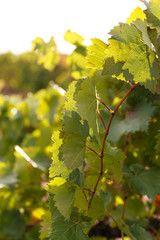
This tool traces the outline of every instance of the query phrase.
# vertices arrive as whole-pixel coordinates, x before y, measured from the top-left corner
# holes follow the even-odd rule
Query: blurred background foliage
[[[48,204],[47,199],[47,193],[44,189],[48,181],[48,171],[51,161],[51,136],[54,130],[61,127],[61,116],[63,112],[63,107],[65,99],[65,91],[72,80],[81,77],[85,74],[85,64],[86,48],[79,39],[84,40],[78,34],[68,31],[65,36],[67,41],[75,45],[75,49],[69,57],[58,52],[53,36],[48,43],[44,42],[42,38],[36,38],[32,43],[32,51],[24,53],[19,55],[15,55],[10,52],[0,55],[0,152],[0,239],[7,240],[13,239],[26,240],[32,240],[39,239],[40,220],[46,209]],[[76,42],[70,42],[74,36]]]

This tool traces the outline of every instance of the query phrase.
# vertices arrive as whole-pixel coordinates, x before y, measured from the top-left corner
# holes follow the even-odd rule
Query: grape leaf
[[[108,136],[111,141],[116,142],[117,142],[122,134],[122,133],[126,134],[130,132],[143,131],[147,132],[148,130],[148,126],[151,119],[156,108],[150,103],[143,100],[142,102],[138,103],[132,111],[127,111],[126,117],[125,118],[118,115],[115,116],[114,119],[110,128],[110,131]],[[108,121],[110,116],[106,110],[101,110],[101,114],[103,118],[104,120],[105,118],[106,124]]]
[[[150,49],[154,51],[154,48],[152,43],[149,37],[147,30],[147,26],[146,22],[140,20],[136,20],[134,23],[136,27],[140,30],[142,34],[142,38],[146,44],[147,44]]]
[[[103,164],[104,172],[106,171],[114,175],[115,179],[119,181],[120,180],[122,175],[120,162],[125,159],[125,156],[121,150],[116,147],[112,147],[109,142],[107,142],[104,149],[104,153]],[[86,157],[90,162],[90,166],[92,171],[91,173],[94,174],[99,175],[100,167],[100,158],[93,153],[93,152],[88,149],[86,152],[87,152]],[[99,152],[101,151],[101,147],[98,145],[94,143],[88,145],[90,147],[96,151]]]
[[[78,34],[74,32],[71,32],[69,29],[64,35],[64,39],[68,42],[77,46],[82,44],[83,40],[84,41],[83,37]]]
[[[143,21],[146,19],[146,16],[142,9],[140,7],[136,7],[138,8],[134,9],[132,13],[131,13],[129,18],[128,18],[126,23],[129,24],[133,22],[134,22],[139,19]]]
[[[104,60],[106,56],[105,51],[107,47],[107,44],[106,44],[102,41],[96,38],[95,39],[91,39],[91,40],[93,44],[94,45],[92,45],[88,47],[87,62],[87,67],[90,67],[98,69],[102,69],[104,62]]]
[[[78,187],[76,190],[75,195],[74,206],[80,208],[78,209],[87,210],[88,205],[84,195],[82,191],[83,190]]]
[[[125,159],[125,156],[121,149],[116,148],[118,147],[113,147],[107,142],[105,146],[104,153],[104,171],[107,170],[111,173],[114,174],[115,179],[119,181],[120,180],[122,176],[121,167],[120,163]]]
[[[63,127],[62,126],[63,143],[60,148],[60,152],[59,156],[60,160],[64,161],[64,162],[68,169],[73,169],[82,166],[83,162],[84,162],[85,150],[86,138],[89,134],[89,129],[88,124],[86,120],[82,121],[78,113],[72,111],[72,114],[71,112],[69,117],[66,112],[64,116]]]
[[[142,36],[141,32],[138,30],[134,24],[130,24],[120,23],[119,26],[114,27],[110,32],[109,34],[111,35],[113,39],[115,39],[120,42],[129,43],[134,43],[138,45],[138,44],[142,44],[142,39],[141,41]],[[107,53],[107,50],[106,51]]]
[[[69,116],[66,114],[64,115],[63,126],[63,130],[65,131],[67,135],[73,133],[80,133],[85,139],[89,134],[89,129],[88,124],[86,120],[84,120],[83,124],[82,121],[78,113],[73,111],[71,112],[71,116]]]
[[[65,137],[62,145],[60,149],[60,155],[59,153],[60,160],[63,160],[68,169],[72,169],[77,168],[83,165],[85,154],[85,149],[86,145],[85,144],[85,140],[82,136],[82,135],[78,133],[76,134],[71,134]]]
[[[141,165],[136,164],[130,166],[130,169],[124,168],[124,174],[129,177],[129,181],[130,183],[131,189],[133,189],[139,194],[147,195],[150,198],[154,201],[156,194],[159,195],[160,193],[160,168],[156,167],[155,167],[148,169],[143,168]]]
[[[53,226],[52,228],[52,232],[50,238],[50,240],[89,240],[89,239],[86,233],[84,233],[84,232],[81,225],[71,221],[64,221],[64,220],[60,218],[55,221]]]
[[[52,221],[51,219],[51,215],[50,211],[46,211],[42,218],[44,219],[41,221],[40,237],[41,240],[45,239],[44,240],[49,237],[51,230]]]
[[[121,70],[128,70],[131,75],[132,73],[132,78],[135,82],[139,82],[151,91],[155,93],[158,76],[159,72],[158,67],[158,62],[156,58],[156,54],[152,51],[149,48],[145,43],[143,39],[142,34],[136,26],[132,24],[131,25],[125,24],[120,23],[120,25],[111,30],[110,34],[112,34],[112,38],[108,40],[110,45],[106,50],[107,57],[113,57],[116,63],[118,62],[125,62]],[[139,29],[140,27],[144,34],[146,39],[145,31],[139,23]],[[148,37],[147,44],[149,42]],[[127,78],[126,80],[128,80],[128,76]],[[105,65],[104,70],[105,72]]]
[[[133,225],[129,225],[129,230],[131,234],[133,240],[143,240],[141,239],[149,240],[153,240],[153,237],[143,228],[135,224],[131,224]]]
[[[87,51],[85,46],[77,46],[75,50],[73,51],[72,55],[70,55],[67,59],[68,64],[69,62],[71,73],[71,75],[73,78],[78,80],[79,79],[86,76],[88,71],[90,70],[86,68],[86,57]]]
[[[52,197],[49,197],[49,205],[52,217],[52,222],[50,240],[89,240],[87,235],[83,230],[83,228],[80,222],[78,216],[75,223],[73,220],[66,219],[62,216],[58,209],[55,207],[54,202]],[[64,200],[63,205],[65,202]]]
[[[68,219],[70,216],[72,210],[74,199],[75,192],[76,188],[72,185],[66,182],[66,183],[63,184],[54,189],[54,195],[55,205],[63,216]]]
[[[81,89],[75,94],[74,99],[75,99],[77,108],[80,115],[83,120],[87,120],[89,125],[89,127],[91,127],[95,136],[98,136],[97,121],[97,111],[96,113],[97,107],[96,92],[94,80],[90,78],[86,78],[85,80],[84,78],[81,84]]]
[[[137,7],[131,14],[129,18],[127,19],[127,23],[129,24],[134,23],[137,28],[142,32],[142,37],[143,39],[152,50],[153,50],[153,47],[148,35],[147,29],[147,25],[145,19],[146,21],[146,16],[145,14],[140,7]]]
[[[146,14],[147,18],[147,22],[151,27],[155,27],[159,29],[160,27],[160,7],[159,0],[151,0],[149,3],[149,8],[148,8],[143,12]]]
[[[38,56],[38,62],[39,64],[43,64],[46,69],[51,71],[52,70],[53,70],[59,61],[59,57],[56,44],[55,45],[54,37],[51,37],[50,41],[47,43],[44,42],[44,40],[38,37],[33,41],[32,42],[32,49],[37,52]]]
[[[65,101],[64,106],[65,111],[69,112],[74,111],[78,110],[77,109],[75,105],[76,103],[76,102],[73,97],[74,95],[74,91],[75,93],[77,81],[74,81],[69,85],[68,90],[65,95],[65,96],[67,99],[67,101]]]
[[[54,197],[55,205],[60,212],[64,217],[68,219],[70,216],[72,210],[74,199],[76,188],[72,183],[68,182],[62,178],[60,177],[55,177],[54,179],[50,181],[46,188],[46,190],[54,195]],[[65,205],[64,203],[65,201]]]
[[[63,178],[67,178],[69,173],[67,168],[64,162],[63,161],[59,161],[59,149],[62,143],[62,139],[60,139],[60,133],[59,131],[55,131],[52,136],[52,139],[54,143],[52,147],[52,162],[49,170],[49,174],[50,178],[52,178],[56,176],[60,176],[60,174]]]
[[[83,172],[79,172],[81,171],[77,168],[75,169],[70,173],[69,177],[69,181],[74,183],[81,187],[83,186],[83,174],[84,176]]]

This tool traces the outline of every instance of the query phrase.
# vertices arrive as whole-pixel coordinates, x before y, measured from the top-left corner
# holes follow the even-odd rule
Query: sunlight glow
[[[130,13],[138,6],[144,9],[145,7],[143,3],[138,0],[134,0],[130,1],[126,0],[98,0],[100,1],[92,0],[80,0],[82,1],[70,0],[67,1],[63,0],[22,0],[7,0],[3,1],[0,1],[0,7],[1,11],[0,16],[1,28],[0,49],[0,53],[8,51],[12,51],[14,53],[20,53],[31,49],[31,41],[37,37],[41,37],[47,42],[51,36],[54,36],[60,52],[65,53],[69,53],[73,50],[73,46],[63,40],[63,34],[69,29],[72,31],[76,32],[84,37],[86,46],[90,44],[90,38],[99,38],[104,41],[107,41],[108,36],[107,34],[113,26],[117,25],[120,22],[125,22],[129,16]]]

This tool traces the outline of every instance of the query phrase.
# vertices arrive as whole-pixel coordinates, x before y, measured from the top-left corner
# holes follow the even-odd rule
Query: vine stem
[[[87,215],[92,203],[93,198],[96,192],[97,187],[103,174],[103,161],[104,149],[106,141],[110,128],[112,121],[115,115],[119,108],[129,95],[140,83],[139,82],[131,86],[127,93],[125,94],[121,100],[117,105],[113,111],[104,103],[99,99],[97,97],[97,100],[103,104],[110,112],[111,114],[108,124],[107,128],[105,129],[105,133],[102,145],[101,152],[100,154],[99,154],[95,151],[92,149],[88,148],[95,153],[100,156],[100,170],[98,178],[94,187],[94,189],[92,193],[89,202],[88,200],[88,205],[86,215]]]
[[[100,117],[101,120],[103,124],[105,130],[106,130],[106,126],[102,117],[98,109],[97,108],[97,112]]]
[[[97,152],[93,149],[88,146],[86,146],[89,150],[93,152],[97,155],[99,156],[99,153]]]
[[[96,98],[97,100],[98,101],[104,105],[109,111],[111,114],[112,112],[112,111],[103,101],[98,98]]]

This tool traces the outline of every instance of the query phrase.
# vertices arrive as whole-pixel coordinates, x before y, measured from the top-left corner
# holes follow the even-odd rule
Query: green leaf
[[[159,29],[160,27],[160,7],[159,0],[150,0],[149,4],[149,8],[146,8],[148,9],[143,12],[146,14],[147,18],[147,22],[151,27],[155,27]]]
[[[119,26],[114,27],[110,32],[109,34],[112,35],[112,38],[115,39],[120,42],[127,43],[142,44],[142,39],[141,41],[142,36],[141,32],[137,29],[135,25],[131,24],[120,23]]]
[[[82,45],[83,40],[84,41],[83,37],[78,34],[74,32],[71,32],[69,29],[64,35],[64,39],[68,42],[77,46]]]
[[[8,238],[13,239],[20,239],[23,235],[25,231],[25,225],[24,221],[21,216],[18,210],[14,209],[12,210],[4,210],[0,215],[0,229]]]
[[[105,51],[107,47],[107,44],[106,44],[102,41],[96,38],[95,39],[91,39],[91,40],[93,44],[94,45],[89,46],[88,48],[87,63],[87,67],[90,67],[98,69],[102,69],[106,55]]]
[[[74,199],[76,188],[73,184],[68,182],[62,178],[60,177],[55,177],[54,179],[50,181],[46,188],[46,190],[53,194],[54,196],[55,205],[60,212],[64,217],[68,219],[70,216],[72,210]]]
[[[114,175],[115,179],[119,181],[120,180],[122,176],[121,167],[120,163],[125,159],[125,156],[121,149],[116,148],[118,147],[113,147],[107,142],[105,146],[104,153],[104,172],[106,169],[110,173]]]
[[[59,61],[59,56],[57,51],[57,47],[54,40],[54,37],[51,37],[50,41],[47,43],[44,42],[42,38],[37,37],[33,42],[32,40],[32,46],[33,50],[37,52],[38,56],[38,62],[39,64],[43,64],[46,69],[51,71],[52,70],[53,70]]]
[[[129,230],[132,235],[132,239],[135,240],[143,240],[141,239],[149,240],[153,240],[153,237],[143,228],[135,224],[129,226]]]
[[[67,168],[64,162],[63,161],[59,161],[59,149],[62,143],[62,139],[60,137],[60,133],[59,131],[55,131],[53,135],[52,134],[52,139],[54,143],[52,147],[52,160],[53,160],[50,167],[49,171],[49,175],[51,179],[52,178],[56,176],[60,176],[60,174],[63,178],[67,178],[69,173]]]
[[[69,221],[63,221],[60,219],[58,219],[54,224],[52,228],[52,232],[51,235],[50,240],[89,240],[89,239],[86,233],[84,233],[84,232],[81,225],[74,222]]]
[[[147,26],[146,22],[140,20],[136,20],[134,23],[136,27],[140,30],[142,34],[142,38],[146,44],[147,44],[150,49],[154,51],[154,49],[151,41],[148,34],[147,30]]]
[[[40,234],[40,238],[41,240],[45,239],[44,240],[49,237],[51,230],[52,221],[51,219],[51,215],[50,211],[46,211],[44,215],[43,214],[41,224]]]
[[[142,30],[140,31],[134,24],[129,25],[120,23],[120,25],[114,28],[110,33],[112,34],[112,38],[108,40],[109,44],[111,45],[107,48],[105,52],[107,57],[114,57],[115,63],[120,62],[124,62],[122,69],[124,71],[128,70],[130,75],[131,73],[133,77],[129,80],[134,80],[136,83],[139,82],[155,94],[157,81],[159,75],[158,62],[155,53],[144,43],[143,36],[147,42],[150,46],[149,38],[144,29],[143,23],[137,22],[137,26]],[[122,71],[122,74],[117,78],[124,80],[124,78],[128,81],[129,76]]]
[[[76,169],[75,169],[70,173],[69,177],[69,181],[74,183],[78,185],[80,187],[84,186],[83,185],[83,175],[85,175],[81,172],[80,171],[77,167]]]
[[[86,76],[89,71],[86,67],[86,57],[87,51],[85,46],[77,46],[75,50],[73,52],[67,59],[67,61],[70,66],[71,75],[73,78],[78,80],[79,79]]]
[[[98,136],[97,121],[97,111],[96,113],[97,107],[96,92],[94,80],[90,78],[85,78],[87,79],[83,79],[81,85],[81,89],[75,94],[74,99],[75,99],[77,108],[80,115],[83,120],[87,120],[89,125],[89,127],[91,127],[95,136]]]
[[[102,199],[98,196],[94,196],[92,203],[92,205],[88,213],[88,218],[89,216],[92,220],[92,223],[94,223],[98,217],[99,218],[105,217],[104,207],[104,203]]]
[[[78,207],[79,209],[84,210],[86,211],[88,206],[86,199],[82,191],[82,188],[81,190],[78,186],[78,188],[76,188],[75,197],[74,203],[74,207]]]
[[[110,58],[106,58],[105,63],[103,66],[103,70],[102,75],[112,76],[116,76],[118,77],[121,73],[122,72],[123,72],[122,68],[124,64],[124,62],[117,62],[116,64],[113,57],[108,57]]]
[[[85,151],[86,142],[85,140],[88,135],[89,135],[89,131],[88,124],[86,120],[82,121],[80,117],[77,112],[72,112],[69,117],[67,114],[64,115],[63,128],[62,127],[63,133],[62,131],[63,137],[63,143],[60,148],[60,152],[59,156],[60,160],[64,161],[64,162],[68,169],[72,169],[77,168],[83,165],[84,161]]]
[[[124,174],[128,176],[131,188],[132,189],[133,189],[139,194],[147,195],[150,198],[154,201],[156,194],[159,195],[160,195],[160,168],[156,167],[154,167],[149,169],[145,169],[140,165],[136,164],[130,166],[130,171],[127,173],[125,170]]]
[[[120,115],[117,114],[114,118],[114,119],[110,128],[110,131],[108,136],[111,141],[116,142],[117,142],[122,134],[126,134],[130,132],[142,131],[147,132],[148,130],[149,123],[155,111],[155,106],[154,106],[149,102],[142,100],[141,102],[137,104],[133,110],[127,111],[127,113],[125,117],[123,115],[123,119]],[[106,110],[102,110],[101,113],[102,116],[106,123],[108,122],[110,116]],[[116,128],[116,132],[115,130]]]
[[[74,100],[74,96],[73,98],[76,88],[77,81],[74,81],[69,85],[68,90],[65,95],[66,99],[67,97],[67,101],[65,101],[64,105],[64,109],[68,112],[76,111],[77,110],[76,105],[75,107],[76,101]]]
[[[110,192],[108,191],[102,192],[104,191],[100,191],[100,197],[104,202],[104,208],[106,209],[108,204],[111,202],[112,196]]]
[[[63,129],[66,133],[67,134],[76,133],[80,133],[85,139],[89,134],[89,129],[88,124],[86,120],[85,119],[83,123],[81,119],[81,118],[77,112],[72,111],[71,114],[71,116],[68,116],[66,113],[64,116],[63,125]]]
[[[103,165],[104,172],[109,172],[109,173],[114,175],[115,179],[119,181],[121,179],[122,175],[121,167],[120,163],[125,159],[125,155],[123,154],[122,150],[117,148],[118,147],[112,147],[109,142],[106,142],[104,150]],[[90,166],[92,171],[92,174],[96,174],[97,176],[99,175],[100,167],[100,160],[99,156],[96,156],[95,153],[94,153],[88,149],[87,152],[87,158],[90,162]],[[94,143],[88,145],[97,152],[99,152],[101,151],[101,147]]]
[[[52,223],[50,239],[51,240],[89,240],[88,236],[87,235],[83,230],[82,225],[79,223],[78,218],[76,222],[74,222],[71,220],[66,220],[55,207],[53,202],[54,201],[50,200],[50,210],[52,215],[52,219],[53,225]],[[65,203],[64,201],[63,204]]]
[[[65,138],[61,147],[60,148],[60,155],[59,153],[60,160],[63,160],[68,169],[72,169],[77,168],[83,165],[84,161],[86,144],[85,145],[85,140],[82,136],[82,135],[78,133],[76,134],[71,134],[65,137]]]
[[[132,13],[131,13],[129,18],[128,18],[126,23],[129,24],[138,20],[138,19],[144,21],[146,18],[146,16],[142,9],[140,7],[136,7],[138,8],[134,9]]]
[[[54,191],[54,195],[55,205],[63,216],[68,219],[70,216],[72,210],[74,199],[75,192],[76,188],[66,182],[62,185],[58,186]]]

